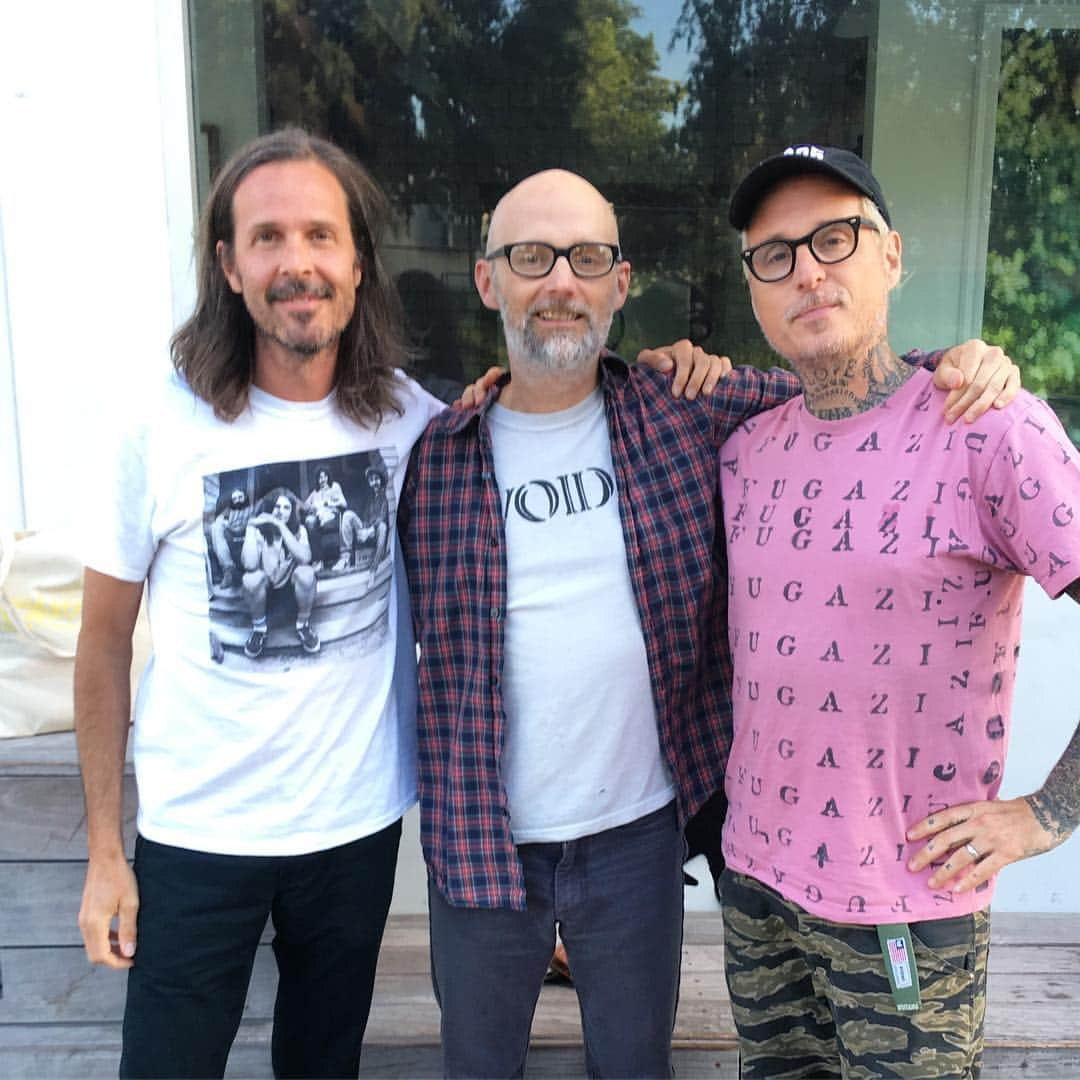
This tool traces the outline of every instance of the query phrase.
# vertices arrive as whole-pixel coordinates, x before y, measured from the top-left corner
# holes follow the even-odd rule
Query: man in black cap
[[[730,204],[729,219],[736,228],[743,230],[747,227],[760,201],[781,179],[815,173],[836,178],[869,199],[891,229],[891,220],[885,197],[877,180],[865,162],[856,154],[846,149],[803,144],[788,147],[781,153],[763,161],[747,175],[735,191]]]
[[[1080,456],[1045,403],[1024,392],[1008,411],[991,410],[964,431],[946,426],[931,380],[895,354],[887,338],[888,296],[900,278],[902,245],[880,186],[864,162],[847,150],[803,144],[767,160],[741,181],[731,202],[730,221],[740,231],[751,301],[762,332],[800,377],[804,393],[742,425],[719,452],[729,576],[729,635],[732,644],[734,736],[727,772],[722,885],[727,978],[740,1041],[742,1075],[977,1077],[981,1059],[990,898],[1001,867],[1060,845],[1080,820],[1080,732],[1037,793],[998,801],[1016,670],[1024,578],[1033,576],[1051,597],[1080,595]]]

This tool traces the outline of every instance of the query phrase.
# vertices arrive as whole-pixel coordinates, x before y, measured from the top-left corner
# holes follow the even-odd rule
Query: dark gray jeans
[[[559,925],[579,1000],[588,1074],[597,1077],[670,1077],[671,1039],[678,994],[682,937],[683,841],[673,804],[626,825],[569,842],[524,844],[517,849],[525,870],[527,911],[454,908],[428,882],[434,991],[440,1005],[444,1073],[449,1077],[522,1077],[534,1011]]]

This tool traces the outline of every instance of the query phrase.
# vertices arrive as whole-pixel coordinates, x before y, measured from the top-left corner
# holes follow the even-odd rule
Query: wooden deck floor
[[[75,922],[84,867],[85,831],[70,736],[0,742],[0,1078],[83,1078],[116,1076],[124,976],[87,966]],[[997,1080],[1080,1078],[1080,916],[998,914],[994,917],[988,998],[986,1078]],[[438,1077],[438,1014],[429,982],[426,919],[422,916],[392,917],[383,947],[362,1072],[365,1077]],[[714,914],[690,913],[686,924],[681,1002],[674,1037],[678,1077],[737,1077],[737,1057],[723,973],[720,919]],[[543,990],[534,1025],[528,1075],[538,1077],[584,1076],[577,998],[572,988],[551,985]],[[230,1059],[229,1077],[270,1077],[268,1043],[274,981],[273,961],[268,944],[261,947],[240,1033]]]

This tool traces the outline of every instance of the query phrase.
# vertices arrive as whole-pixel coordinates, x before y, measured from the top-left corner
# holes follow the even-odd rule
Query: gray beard
[[[513,326],[508,319],[505,304],[500,305],[508,352],[540,372],[557,373],[574,373],[587,369],[594,363],[606,341],[613,316],[610,312],[604,320],[596,321],[589,315],[586,333],[579,338],[572,334],[558,334],[542,336],[533,330],[528,313],[520,325]]]

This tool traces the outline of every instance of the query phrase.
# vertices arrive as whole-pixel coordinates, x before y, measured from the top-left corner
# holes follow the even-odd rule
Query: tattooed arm
[[[910,871],[919,872],[932,862],[941,863],[927,882],[932,889],[947,886],[957,893],[970,891],[1010,863],[1051,850],[1067,840],[1080,823],[1080,723],[1065,750],[1038,792],[1008,800],[997,800],[955,805],[924,819],[907,832],[908,841],[928,840],[924,848],[907,863]],[[1075,580],[1063,593],[1080,603],[1080,579]]]
[[[1080,823],[1080,726],[1078,726],[1068,746],[1040,790],[1023,798],[1042,828],[1053,840],[1044,850],[1048,850],[1067,839]]]

